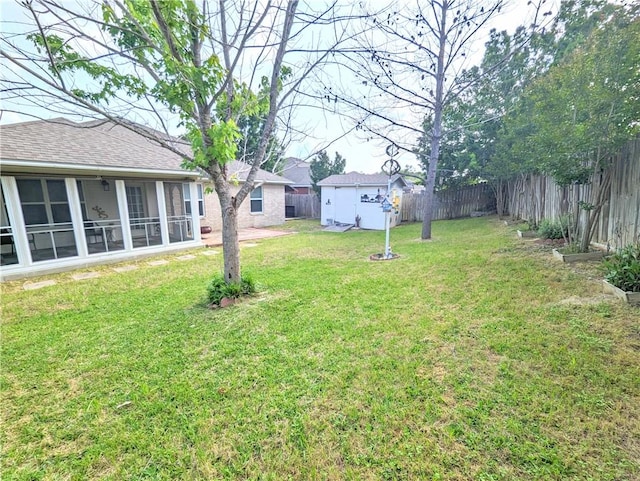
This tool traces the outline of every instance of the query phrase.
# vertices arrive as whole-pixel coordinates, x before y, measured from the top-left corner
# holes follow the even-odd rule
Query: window
[[[25,224],[28,225],[39,225],[69,223],[72,222],[64,180],[42,179],[17,179],[18,192],[21,200]]]
[[[200,217],[204,217],[205,213],[204,200],[204,190],[202,184],[196,184],[197,188],[198,204],[198,211]],[[183,191],[185,206],[185,213],[190,216],[191,212],[191,205],[190,184],[186,183],[183,186]]]
[[[263,213],[263,195],[262,186],[258,186],[251,192],[250,199],[251,209],[251,213]]]
[[[129,216],[132,221],[136,219],[143,219],[145,215],[144,203],[142,187],[140,186],[126,186],[127,202]]]

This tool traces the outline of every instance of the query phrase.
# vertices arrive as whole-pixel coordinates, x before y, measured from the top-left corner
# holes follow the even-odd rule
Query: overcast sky
[[[353,132],[346,134],[354,127],[350,120],[327,110],[323,111],[316,109],[298,110],[295,117],[310,135],[300,136],[287,146],[286,156],[307,158],[319,149],[326,148],[332,159],[336,151],[347,159],[346,170],[370,173],[379,171],[382,164],[386,159],[385,149],[388,143],[372,138],[370,134],[364,135]],[[525,0],[516,0],[515,3],[494,20],[491,27],[512,32],[516,27],[526,22],[528,13]],[[3,124],[29,120],[34,120],[31,114],[45,118],[60,117],[58,113],[12,106],[3,98],[2,108],[13,108],[23,113],[4,112],[0,120]],[[2,32],[7,32],[7,24],[19,20],[19,10],[13,0],[0,0],[0,19]],[[482,56],[483,47],[488,29],[483,36],[478,36],[473,49],[476,53],[478,63]],[[417,162],[414,155],[405,153],[398,156],[401,166],[409,165],[417,167]],[[1,59],[2,71],[10,67]],[[410,143],[416,140],[408,137],[404,140]],[[341,76],[339,71],[337,77]]]

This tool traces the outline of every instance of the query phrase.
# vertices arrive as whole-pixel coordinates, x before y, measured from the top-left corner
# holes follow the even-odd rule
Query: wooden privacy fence
[[[453,219],[472,216],[476,212],[491,212],[495,210],[495,195],[489,184],[477,184],[454,189],[436,192],[433,210],[433,220]],[[401,218],[402,222],[419,222],[423,220],[426,196],[421,193],[418,194],[404,194],[402,199]]]
[[[293,217],[320,218],[321,209],[319,196],[314,193],[310,194],[293,194],[285,193],[285,209],[286,217],[290,218]]]
[[[594,228],[593,242],[619,247],[640,241],[640,138],[628,143],[616,156],[609,167],[611,179],[610,187],[598,221]],[[589,184],[559,187],[550,176],[532,175],[522,176],[509,183],[509,202],[508,209],[511,217],[539,223],[543,219],[556,219],[569,212],[581,201],[589,202],[593,188],[602,180],[603,173],[592,179]],[[581,210],[579,229],[583,230],[587,214]]]

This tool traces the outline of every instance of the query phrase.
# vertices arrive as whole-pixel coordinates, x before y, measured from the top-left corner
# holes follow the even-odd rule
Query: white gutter
[[[19,169],[37,169],[38,172],[59,170],[74,171],[97,173],[101,175],[114,175],[127,173],[134,174],[144,174],[157,177],[159,174],[173,176],[197,178],[202,178],[201,174],[195,171],[179,170],[146,169],[96,165],[90,165],[29,161],[16,160],[10,159],[1,159],[0,164],[3,168],[12,167]]]

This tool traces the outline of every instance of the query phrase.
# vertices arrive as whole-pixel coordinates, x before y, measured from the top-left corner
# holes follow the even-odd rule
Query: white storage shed
[[[321,225],[331,225],[336,223],[347,224],[356,224],[356,218],[360,217],[359,226],[364,229],[385,230],[385,215],[382,209],[382,201],[387,194],[388,182],[388,176],[383,174],[366,174],[351,172],[346,174],[330,176],[318,183],[321,188]],[[394,175],[391,179],[391,194],[389,198],[398,197],[401,203],[403,190],[408,184],[401,175]],[[392,227],[400,223],[400,215],[392,209],[390,221]]]

